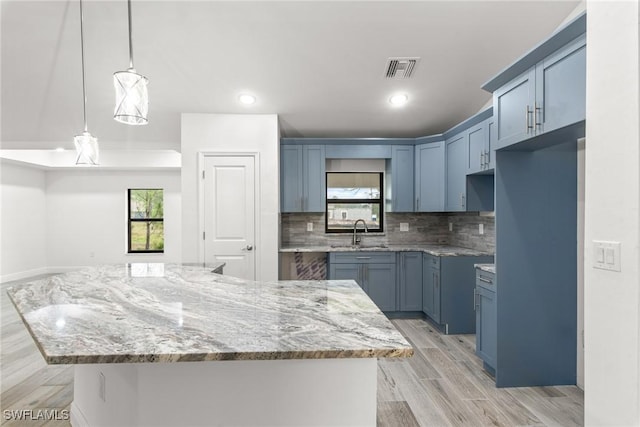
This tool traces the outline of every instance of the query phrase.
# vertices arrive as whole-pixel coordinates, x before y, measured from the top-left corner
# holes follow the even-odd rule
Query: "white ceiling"
[[[100,140],[102,149],[126,148],[180,149],[180,113],[278,113],[283,136],[326,137],[414,137],[442,132],[478,111],[491,99],[479,86],[551,33],[577,5],[580,1],[303,1],[297,2],[133,1],[134,60],[137,71],[149,77],[150,104],[149,125],[135,128],[112,120],[114,96],[111,73],[128,68],[127,0],[111,1],[85,1],[85,41],[89,131]],[[1,1],[2,149],[72,147],[72,137],[83,131],[78,1]],[[422,58],[410,80],[386,80],[383,75],[388,56],[418,56]],[[396,91],[408,92],[411,102],[403,108],[392,108],[387,100]],[[256,94],[258,102],[250,107],[238,105],[237,94],[246,91]]]

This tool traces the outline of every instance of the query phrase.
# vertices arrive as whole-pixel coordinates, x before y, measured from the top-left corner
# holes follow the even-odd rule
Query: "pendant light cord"
[[[81,53],[82,73],[83,95],[83,110],[84,128],[84,132],[88,131],[86,108],[87,99],[86,92],[85,76],[84,53],[84,48],[83,25],[83,15],[82,0],[79,0],[80,6],[80,18],[81,40]]]
[[[132,21],[131,4],[131,0],[128,0],[128,21],[129,29],[128,33],[129,37],[129,49],[130,63],[129,67],[130,69],[134,69],[133,60],[133,55],[132,34]]]

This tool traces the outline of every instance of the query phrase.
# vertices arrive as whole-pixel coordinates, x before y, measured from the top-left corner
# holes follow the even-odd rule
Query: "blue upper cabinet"
[[[346,140],[345,144],[331,144],[326,146],[326,159],[388,159],[392,157],[392,150],[390,145],[382,143],[382,144],[348,144],[354,140]]]
[[[326,179],[325,168],[326,164],[325,157],[325,145],[305,145],[303,148],[303,212],[325,212],[326,188]]]
[[[482,174],[493,173],[495,166],[495,120],[492,116],[469,129],[467,137],[468,153],[467,174]]]
[[[493,97],[494,114],[496,118],[497,125],[496,129],[497,133],[496,138],[497,148],[502,148],[533,136],[534,127],[535,91],[535,69],[531,69],[501,88],[494,92]]]
[[[527,141],[526,145],[521,143],[517,148],[532,149],[554,143],[547,136],[560,130],[572,139],[585,135],[584,134],[586,80],[586,15],[582,14],[576,18],[484,85],[482,88],[493,93],[493,106],[495,121],[495,149],[500,149]]]
[[[484,122],[469,129],[467,136],[468,149],[467,164],[467,173],[474,173],[482,170],[484,165],[484,156],[486,151],[485,142],[485,135],[486,133],[485,124]]]
[[[573,123],[585,120],[586,76],[586,48],[585,37],[581,37],[563,49],[545,59],[536,66],[536,95],[537,107],[535,118],[536,132],[539,133],[552,131]]]
[[[484,159],[485,170],[495,170],[495,157],[496,141],[497,137],[495,121],[493,116],[487,120],[486,145],[486,151]]]
[[[414,145],[395,145],[391,147],[391,171],[392,201],[391,212],[414,212]]]
[[[467,152],[467,140],[468,132],[465,131],[450,138],[445,141],[446,161],[446,191],[445,210],[449,212],[466,211],[466,196]]]
[[[326,191],[325,176],[325,147],[321,145],[282,145],[280,170],[281,174],[281,212],[323,212],[325,208]]]
[[[280,182],[281,212],[302,212],[303,188],[303,181],[302,177],[303,173],[303,153],[302,146],[296,145],[284,145],[280,147]]]
[[[444,172],[445,156],[445,146],[444,141],[440,141],[424,144],[416,145],[415,150],[415,180],[416,212],[443,212],[445,205],[445,176]]]

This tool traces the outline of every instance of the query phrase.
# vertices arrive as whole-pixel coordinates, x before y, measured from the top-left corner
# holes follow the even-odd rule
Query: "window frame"
[[[325,233],[340,234],[353,233],[353,229],[329,229],[329,217],[328,208],[330,203],[349,204],[357,205],[360,204],[379,204],[380,219],[378,228],[371,230],[368,223],[367,226],[369,232],[380,233],[384,233],[384,173],[375,171],[371,172],[352,172],[332,171],[330,172],[325,172],[325,181],[326,185],[325,194]],[[332,173],[351,174],[378,174],[380,182],[380,199],[328,199],[328,175]],[[362,233],[363,227],[357,230]]]
[[[164,253],[164,245],[165,241],[164,230],[164,188],[129,188],[127,191],[127,254],[132,254]],[[131,231],[132,227],[131,228],[133,222],[159,222],[163,223],[163,249],[159,250],[138,250],[132,249],[131,242],[132,235]],[[162,192],[162,200],[163,214],[162,218],[131,218],[131,191],[141,191],[139,190],[150,191],[158,190]]]

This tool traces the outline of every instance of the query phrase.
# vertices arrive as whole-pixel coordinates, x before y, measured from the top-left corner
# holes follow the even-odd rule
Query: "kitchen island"
[[[73,426],[100,425],[376,425],[376,357],[410,357],[414,350],[354,281],[291,281],[253,282],[215,274],[201,266],[168,265],[152,271],[125,265],[94,267],[33,281],[7,291],[48,364],[76,364],[71,418]]]

